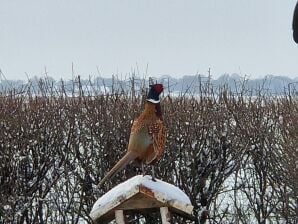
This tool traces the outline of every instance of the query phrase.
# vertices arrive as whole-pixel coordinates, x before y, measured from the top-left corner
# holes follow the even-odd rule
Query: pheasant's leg
[[[152,169],[152,181],[156,181],[155,176],[155,172],[153,164],[151,167]]]
[[[144,163],[141,163],[142,173],[143,176],[145,176],[145,170]]]

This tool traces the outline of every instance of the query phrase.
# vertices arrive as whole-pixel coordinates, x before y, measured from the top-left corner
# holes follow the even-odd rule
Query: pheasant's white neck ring
[[[148,99],[147,100],[147,101],[155,104],[160,103],[160,100]]]

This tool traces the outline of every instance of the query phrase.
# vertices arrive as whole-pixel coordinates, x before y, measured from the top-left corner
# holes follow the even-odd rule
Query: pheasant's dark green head
[[[163,90],[163,85],[161,84],[153,84],[155,85],[150,85],[150,89],[147,97],[147,101],[155,104],[160,103],[159,95],[160,95]]]

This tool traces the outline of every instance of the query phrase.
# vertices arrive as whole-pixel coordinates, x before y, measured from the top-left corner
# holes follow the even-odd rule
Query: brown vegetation
[[[176,96],[165,94],[163,98],[163,111],[168,133],[165,153],[156,170],[157,177],[180,187],[190,198],[194,206],[195,223],[268,223],[272,221],[279,223],[294,223],[298,216],[298,178],[297,173],[298,149],[298,101],[294,96],[288,95],[274,97],[260,90],[258,96],[249,96],[242,85],[240,92],[230,93],[228,87],[212,88],[206,84],[200,84],[200,94],[195,95],[187,94]],[[83,220],[91,222],[88,215],[96,199],[111,187],[138,173],[140,169],[132,164],[103,188],[99,189],[95,186],[106,172],[125,152],[132,122],[142,109],[145,94],[135,91],[134,84],[131,92],[98,93],[90,84],[88,88],[76,82],[68,93],[62,82],[58,89],[41,79],[36,88],[29,85],[20,92],[13,90],[5,90],[0,96],[0,223],[77,223]],[[147,217],[147,223],[158,223],[151,217]],[[176,224],[186,222],[175,216]]]

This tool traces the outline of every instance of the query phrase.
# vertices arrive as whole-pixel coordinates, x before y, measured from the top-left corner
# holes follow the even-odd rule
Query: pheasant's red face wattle
[[[160,94],[163,90],[163,85],[161,84],[155,84],[153,87],[156,93]]]

